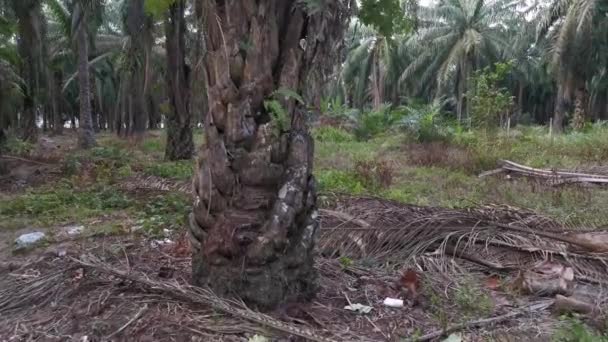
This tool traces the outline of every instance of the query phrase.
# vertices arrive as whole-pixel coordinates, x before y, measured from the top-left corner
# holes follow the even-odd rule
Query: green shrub
[[[193,172],[193,162],[190,160],[183,160],[185,161],[165,162],[158,162],[154,164],[146,166],[144,169],[144,173],[150,175],[166,178],[181,180],[187,180],[192,178]]]
[[[10,154],[25,156],[29,154],[33,150],[34,146],[32,143],[23,140],[14,134],[10,133],[12,134],[8,134],[4,146],[1,148]]]
[[[386,133],[392,129],[398,121],[402,119],[406,114],[405,110],[401,107],[393,108],[386,104],[376,110],[359,112],[353,117],[356,124],[354,131],[355,137],[359,140],[364,141],[368,140],[382,133]]]
[[[139,213],[140,223],[143,227],[146,234],[153,236],[162,235],[164,229],[174,230],[183,227],[186,223],[187,216],[191,209],[190,203],[189,199],[181,194],[168,193],[154,197],[144,205],[143,211]]]
[[[108,211],[126,209],[134,203],[122,193],[110,187],[100,186],[82,191],[76,190],[68,184],[60,183],[51,187],[34,190],[8,200],[0,200],[0,221],[8,226],[31,223],[48,225],[71,221],[78,221],[86,218],[104,214]]]
[[[471,283],[466,282],[459,285],[456,290],[454,299],[461,312],[466,315],[477,316],[485,316],[491,313],[493,308],[493,304],[492,301],[487,294]]]
[[[91,149],[89,153],[89,157],[95,162],[113,161],[114,166],[120,167],[128,163],[132,158],[132,156],[127,150],[117,146],[100,146]]]
[[[313,132],[313,135],[316,141],[323,142],[343,143],[348,142],[353,142],[354,139],[353,135],[343,129],[330,126],[317,127]]]
[[[315,172],[318,181],[320,190],[330,192],[337,192],[353,194],[360,194],[365,192],[365,188],[357,175],[351,172],[335,170],[323,170]]]
[[[144,140],[140,146],[141,150],[144,152],[149,153],[164,153],[165,145],[164,139],[162,138],[149,138]]]
[[[407,134],[419,142],[432,142],[441,141],[446,142],[450,140],[455,130],[456,124],[447,119],[442,112],[443,102],[437,101],[426,105],[412,105],[405,108],[408,114],[407,116],[401,119],[400,124],[401,128],[405,130]]]
[[[552,341],[559,342],[608,342],[608,335],[604,334],[599,334],[595,332],[578,318],[577,316],[571,317],[563,316],[565,317],[561,317],[562,321],[562,325],[553,335]]]

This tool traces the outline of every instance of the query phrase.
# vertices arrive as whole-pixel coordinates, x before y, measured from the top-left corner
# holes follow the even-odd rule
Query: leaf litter
[[[608,256],[597,252],[597,240],[593,249],[569,227],[529,211],[503,206],[488,206],[462,210],[411,206],[375,198],[338,197],[332,210],[321,211],[322,228],[319,236],[317,265],[320,288],[316,299],[309,303],[295,303],[268,313],[257,312],[237,299],[219,298],[206,289],[189,286],[190,256],[183,236],[173,237],[172,242],[153,248],[150,243],[131,235],[108,238],[87,238],[74,245],[67,254],[47,253],[0,268],[0,337],[9,340],[55,339],[92,340],[127,337],[134,340],[181,340],[248,341],[257,336],[272,336],[273,340],[290,341],[292,336],[315,341],[389,341],[407,338],[421,341],[490,336],[501,328],[533,335],[541,329],[549,336],[557,321],[550,311],[558,301],[561,310],[586,311],[596,316],[604,315],[608,297],[603,289],[608,280],[605,269]],[[480,311],[464,318],[458,308],[460,304],[475,305],[476,294],[486,294],[493,304],[489,313]],[[405,301],[403,308],[386,307],[382,303],[387,297]],[[455,296],[463,286],[471,286],[470,296]],[[550,291],[532,291],[553,282],[559,284]],[[344,308],[353,304],[367,314],[352,312]],[[455,303],[461,297],[465,301],[472,297],[471,303]],[[353,263],[343,264],[339,258],[348,258]]]

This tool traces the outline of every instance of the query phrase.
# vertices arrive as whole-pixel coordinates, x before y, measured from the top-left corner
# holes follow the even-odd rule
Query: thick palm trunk
[[[170,110],[166,121],[167,131],[167,141],[166,145],[165,158],[169,160],[189,159],[193,157],[194,148],[191,124],[192,120],[189,109],[190,96],[188,68],[185,63],[185,35],[186,25],[184,15],[185,5],[184,1],[178,1],[169,7],[169,15],[165,24],[166,36],[167,62],[167,83],[169,92]]]
[[[91,95],[90,79],[88,69],[88,44],[86,34],[86,14],[82,13],[82,21],[79,26],[77,34],[78,64],[79,98],[80,113],[79,124],[79,146],[86,149],[89,148],[94,147],[96,144],[93,128],[90,97]]]
[[[587,104],[586,96],[586,92],[584,88],[580,88],[575,91],[574,104],[574,110],[572,122],[572,128],[575,130],[581,130],[584,128],[586,117],[586,102]]]
[[[273,114],[286,120],[276,120],[263,104],[278,89],[287,89],[314,99],[320,88],[320,75],[331,71],[332,60],[336,60],[345,23],[350,15],[351,1],[327,1],[318,15],[309,16],[298,0],[216,1],[210,2],[205,19],[208,52],[205,61],[208,84],[209,111],[204,121],[206,144],[194,177],[195,200],[191,220],[193,255],[193,280],[195,284],[209,286],[221,294],[236,294],[253,305],[264,308],[274,307],[283,301],[311,298],[316,288],[316,272],[313,266],[313,252],[318,224],[317,220],[315,179],[312,174],[313,141],[306,129],[306,109],[292,99],[281,98],[282,112]]]
[[[150,57],[153,39],[151,33],[153,25],[149,17],[145,14],[144,7],[144,0],[130,0],[128,3],[126,23],[126,28],[131,40],[130,52],[133,65],[130,76],[131,80],[133,96],[132,111],[132,133],[138,138],[142,137],[145,131],[149,114],[147,100],[151,81],[149,80],[150,70]]]

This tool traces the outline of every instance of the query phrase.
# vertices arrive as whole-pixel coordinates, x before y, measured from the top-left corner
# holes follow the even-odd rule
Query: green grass
[[[597,332],[592,329],[584,323],[576,316],[571,317],[567,316],[564,316],[560,318],[561,320],[561,325],[557,331],[556,330],[552,337],[552,341],[557,342],[608,342],[608,335]]]
[[[509,138],[502,132],[495,136],[487,136],[479,132],[467,132],[456,134],[453,141],[448,145],[453,151],[442,146],[438,149],[416,152],[423,155],[429,153],[440,154],[445,150],[446,156],[437,156],[437,166],[421,166],[412,162],[413,151],[408,143],[408,137],[399,135],[377,138],[364,142],[342,142],[338,139],[322,139],[316,141],[315,172],[321,191],[356,194],[370,194],[411,204],[462,208],[486,203],[505,204],[531,209],[563,221],[588,226],[608,225],[608,211],[603,209],[608,201],[608,188],[584,188],[575,186],[553,187],[540,184],[533,180],[521,179],[506,180],[500,177],[477,178],[479,172],[496,168],[498,160],[506,159],[536,167],[553,168],[571,168],[588,165],[606,164],[608,160],[608,128],[597,124],[584,133],[574,133],[550,137],[545,128],[532,126],[513,130]],[[367,189],[354,169],[357,160],[371,160],[376,158],[388,159],[395,164],[392,185],[387,189]],[[463,156],[454,162],[455,151],[461,151]]]
[[[165,162],[155,162],[151,164],[144,167],[144,173],[148,175],[152,175],[160,177],[173,179],[180,180],[188,180],[192,178],[193,172],[193,160],[183,160],[185,161]]]
[[[315,174],[322,192],[346,193],[356,195],[369,194],[411,204],[463,208],[485,203],[507,204],[531,209],[562,220],[593,226],[608,225],[608,213],[604,208],[608,200],[608,189],[570,186],[558,188],[546,186],[524,179],[506,180],[500,177],[477,178],[478,172],[494,168],[498,159],[506,159],[537,167],[557,167],[570,168],[578,166],[604,164],[608,163],[608,127],[604,125],[593,125],[585,132],[550,137],[546,128],[533,126],[513,129],[509,137],[503,132],[491,137],[478,132],[456,132],[449,143],[428,151],[425,144],[411,145],[411,137],[401,134],[378,136],[367,141],[356,141],[352,134],[342,129],[327,127],[317,128],[312,132],[316,139]],[[156,198],[142,200],[131,198],[112,187],[117,181],[136,172],[177,180],[186,181],[192,177],[194,161],[163,162],[164,135],[161,131],[146,137],[139,145],[133,146],[127,141],[108,135],[100,135],[100,146],[91,150],[70,154],[64,158],[64,174],[68,176],[78,174],[84,165],[93,166],[95,178],[78,190],[67,177],[63,183],[54,184],[0,200],[0,227],[22,227],[26,225],[51,225],[67,222],[77,222],[116,211],[129,210],[151,230],[183,223],[183,213],[188,203],[169,198],[163,200]],[[390,161],[392,173],[392,184],[387,188],[372,186],[356,168],[358,161],[377,161]],[[432,152],[433,157],[423,164],[417,163],[414,153],[427,157]],[[198,129],[194,139],[202,142],[202,133]],[[177,211],[180,216],[171,216]]]
[[[142,227],[145,233],[150,236],[158,236],[163,234],[164,229],[174,230],[183,227],[186,223],[187,214],[191,211],[190,202],[187,196],[180,194],[173,194],[169,193],[152,197],[143,205],[143,209],[138,214],[139,219],[138,222]]]
[[[64,182],[30,191],[8,199],[0,199],[0,220],[2,228],[19,228],[27,226],[47,226],[75,222],[81,222],[86,219],[103,215],[111,211],[126,209],[133,205],[133,201],[115,189],[103,185],[94,187],[81,191]]]

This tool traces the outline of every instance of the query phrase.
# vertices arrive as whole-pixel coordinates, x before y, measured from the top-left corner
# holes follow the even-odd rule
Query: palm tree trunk
[[[23,102],[23,113],[20,121],[20,125],[22,132],[22,137],[26,140],[33,142],[37,141],[38,133],[36,122],[37,97],[39,89],[40,64],[41,52],[41,9],[39,1],[29,0],[13,1],[14,10],[18,20],[18,51],[22,60],[20,74],[25,83]]]
[[[204,0],[194,0],[194,9],[197,33],[192,59],[193,71],[192,69],[191,86],[192,94],[206,94],[206,78],[203,60],[206,52],[205,42],[203,33],[204,29],[203,22]],[[206,96],[190,96],[191,103],[190,108],[193,115],[193,121],[196,128],[199,123],[203,123],[208,109]]]
[[[89,72],[88,67],[88,45],[86,33],[86,11],[81,11],[82,19],[77,31],[78,67],[79,95],[80,114],[79,123],[79,147],[87,149],[96,146],[96,143],[93,128],[90,97],[91,93]]]
[[[52,81],[51,94],[50,94],[52,102],[53,110],[53,130],[54,134],[59,135],[63,134],[63,127],[64,123],[62,115],[61,95],[62,75],[60,71],[51,71],[51,76]]]
[[[585,112],[586,110],[586,92],[584,88],[580,88],[575,91],[574,106],[574,111],[572,123],[572,128],[578,131],[583,129],[585,124],[586,116]]]
[[[340,51],[344,25],[350,16],[351,0],[325,2],[326,8],[319,14],[309,17],[299,0],[210,1],[205,22],[208,54],[205,63],[208,79],[209,112],[204,120],[206,144],[194,177],[195,199],[190,227],[193,255],[193,280],[195,284],[209,286],[220,294],[237,294],[247,302],[261,308],[272,308],[287,299],[309,299],[316,290],[316,273],[313,263],[314,240],[318,227],[316,205],[316,185],[312,174],[313,141],[306,127],[305,109],[292,98],[281,96],[279,100],[287,117],[287,128],[274,121],[264,104],[278,88],[288,89],[316,101],[323,75],[331,72],[332,62]]]
[[[184,16],[185,4],[183,1],[179,1],[170,6],[169,11],[169,15],[165,24],[166,36],[167,58],[167,82],[170,104],[170,111],[167,118],[167,140],[165,154],[165,159],[170,160],[191,159],[194,152],[194,147],[191,124],[192,120],[189,109],[190,99],[189,67],[185,64],[185,35],[186,25]]]
[[[553,133],[558,134],[563,132],[563,122],[567,106],[567,101],[565,97],[564,91],[564,87],[561,83],[558,86],[558,90],[557,95],[555,99],[555,109],[553,119],[553,125],[552,129]]]
[[[524,90],[524,86],[522,82],[519,82],[518,87],[518,102],[517,117],[518,119],[522,117],[523,113],[523,104]]]

